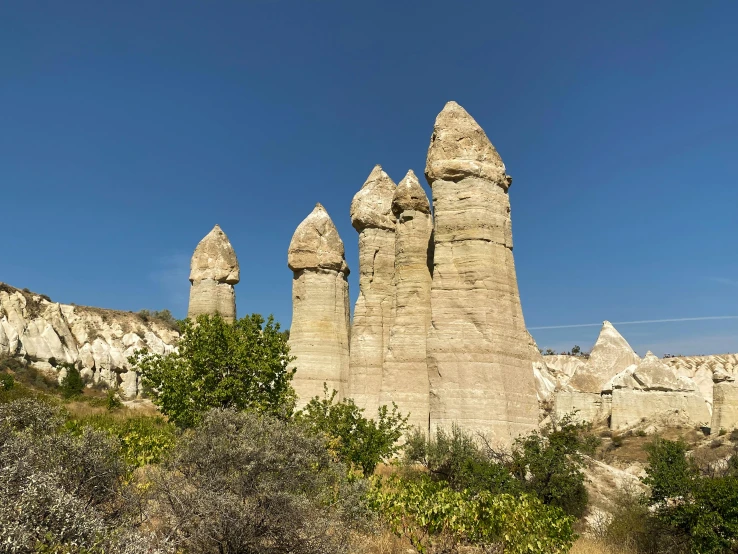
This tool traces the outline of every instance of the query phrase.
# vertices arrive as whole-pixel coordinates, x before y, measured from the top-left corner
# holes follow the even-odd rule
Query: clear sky
[[[421,177],[434,118],[447,100],[455,99],[477,119],[499,151],[513,179],[511,194],[516,264],[525,318],[541,348],[591,347],[599,327],[534,329],[560,325],[738,315],[738,2],[478,2],[214,1],[39,2],[18,0],[0,3],[0,220],[3,238],[0,254],[0,281],[47,294],[57,301],[129,310],[169,308],[179,318],[186,314],[189,258],[198,241],[218,222],[229,236],[240,260],[242,280],[236,288],[239,313],[272,313],[287,327],[291,318],[291,276],[285,256],[292,232],[318,201],[325,205],[347,246],[352,302],[358,291],[357,235],[349,221],[349,202],[377,162],[398,182],[410,167]],[[738,351],[738,318],[617,326],[638,352],[709,353]]]

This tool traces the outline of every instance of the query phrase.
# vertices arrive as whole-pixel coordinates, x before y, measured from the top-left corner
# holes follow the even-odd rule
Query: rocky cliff
[[[0,356],[9,356],[22,359],[52,378],[60,379],[63,375],[60,362],[79,364],[82,376],[88,384],[118,389],[124,399],[134,399],[141,391],[138,377],[126,359],[138,349],[146,348],[155,353],[164,354],[172,351],[180,334],[170,325],[155,319],[145,319],[135,313],[56,303],[41,295],[0,283]]]

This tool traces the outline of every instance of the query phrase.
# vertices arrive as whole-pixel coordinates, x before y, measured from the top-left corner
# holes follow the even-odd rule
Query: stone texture
[[[317,204],[314,210],[297,228],[292,238],[288,252],[288,266],[293,272],[293,311],[289,342],[292,355],[296,357],[294,364],[296,371],[293,381],[293,386],[298,396],[298,408],[302,407],[314,396],[322,396],[325,383],[329,391],[336,390],[342,398],[346,394],[349,362],[349,305],[347,276],[350,271],[345,261],[343,244],[333,222],[321,204]]]
[[[403,413],[410,413],[409,424],[427,432],[429,427],[429,382],[426,343],[431,317],[431,308],[430,304],[433,224],[428,198],[411,169],[395,189],[392,205],[393,213],[397,219],[395,237],[393,290],[394,297],[388,349],[384,361],[379,405],[395,402]],[[355,323],[352,344],[356,332]]]
[[[139,380],[127,360],[137,349],[146,348],[158,354],[165,354],[174,351],[179,334],[165,323],[154,319],[144,320],[134,313],[55,303],[44,297],[0,283],[0,356],[11,356],[24,360],[36,368],[59,380],[64,377],[60,362],[77,364],[83,377],[90,385],[98,384],[119,390],[120,396],[127,400],[139,396],[141,392]]]
[[[364,184],[353,198],[350,211],[352,224],[359,233],[359,293],[355,307],[351,330],[349,378],[347,395],[371,417],[378,410],[384,359],[388,347],[392,313],[394,264],[395,260],[395,217],[392,211],[392,201],[397,186],[378,164],[372,171]]]
[[[511,180],[500,157],[477,122],[458,104],[450,101],[437,117],[427,157],[426,177],[432,188],[435,214],[434,265],[431,296],[432,320],[427,343],[430,380],[431,427],[449,428],[455,422],[472,432],[479,431],[487,434],[496,444],[507,445],[517,435],[531,431],[537,426],[538,414],[535,385],[515,273],[508,191]]]
[[[582,392],[600,393],[606,384],[616,375],[632,364],[637,364],[640,360],[627,342],[613,326],[609,321],[604,321],[598,338],[591,352],[586,365],[577,370],[568,383],[573,389]]]
[[[691,378],[696,384],[701,394],[711,407],[713,403],[713,379],[715,374],[725,373],[731,375],[738,372],[738,354],[723,354],[719,355],[697,356],[680,356],[663,359],[663,362],[673,368],[680,375]]]
[[[736,382],[735,374],[731,371],[735,366],[727,369],[721,364],[720,368],[716,370],[713,376],[714,384],[712,399],[712,414],[710,427],[712,435],[719,435],[721,430],[730,431],[738,427],[738,385]]]
[[[235,292],[233,286],[239,282],[240,272],[238,261],[229,239],[217,224],[213,229],[203,238],[197,246],[191,260],[190,280],[191,284],[188,312],[188,317],[195,318],[199,315],[209,315],[220,314],[226,321],[233,322],[236,318],[236,311]]]
[[[581,392],[575,391],[568,390],[557,392],[555,396],[554,409],[557,418],[560,419],[566,415],[571,415],[575,421],[597,423],[607,420],[610,415],[612,407],[612,397],[609,395],[603,395],[596,393]]]

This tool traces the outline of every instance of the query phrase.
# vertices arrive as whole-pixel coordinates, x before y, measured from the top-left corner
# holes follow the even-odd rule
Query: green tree
[[[344,463],[361,469],[364,475],[372,474],[377,464],[381,461],[396,454],[399,450],[398,441],[406,429],[408,416],[402,416],[394,402],[391,411],[385,405],[379,408],[376,420],[364,418],[363,409],[358,408],[352,399],[345,399],[339,402],[334,402],[337,394],[335,390],[329,395],[327,388],[324,384],[324,398],[315,397],[294,417],[297,421],[304,424],[315,433],[323,434],[327,437],[329,446]]]
[[[295,371],[289,368],[291,360],[288,344],[279,326],[271,316],[266,320],[258,314],[252,314],[229,324],[220,316],[199,315],[195,322],[188,320],[182,321],[182,335],[175,352],[165,355],[159,355],[140,350],[129,359],[141,376],[143,383],[155,403],[178,427],[190,427],[198,423],[210,408],[233,408],[239,410],[254,410],[283,418],[289,417],[294,409],[295,395],[290,382]]]
[[[657,438],[652,442],[644,447],[648,455],[648,465],[643,482],[651,488],[651,502],[662,503],[669,499],[687,496],[693,488],[693,483],[698,474],[698,469],[691,459],[686,458],[687,444],[681,439],[674,441]]]
[[[576,345],[571,349],[571,354],[575,356],[577,356],[581,354],[581,350],[580,346]]]
[[[63,397],[69,399],[81,395],[84,388],[84,383],[79,370],[76,365],[69,363],[60,363],[60,367],[66,370],[66,374],[62,379],[60,385],[61,392]]]

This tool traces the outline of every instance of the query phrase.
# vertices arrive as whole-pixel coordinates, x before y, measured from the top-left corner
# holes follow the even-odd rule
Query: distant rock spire
[[[415,211],[426,214],[430,214],[430,204],[428,198],[417,177],[411,168],[406,175],[396,188],[392,200],[392,210],[396,217],[400,217],[403,212],[410,211]]]
[[[297,227],[288,249],[288,266],[294,272],[293,283],[293,314],[289,341],[291,353],[296,358],[292,365],[297,369],[292,383],[298,397],[298,408],[304,407],[314,396],[323,396],[324,382],[330,391],[336,390],[341,398],[345,395],[349,361],[349,304],[347,276],[350,272],[344,257],[344,245],[333,222],[323,206],[318,203],[310,214]]]
[[[227,321],[233,322],[236,318],[235,292],[233,286],[239,282],[240,272],[238,261],[234,250],[228,238],[217,223],[212,230],[200,241],[195,250],[191,260],[190,280],[191,284],[188,313],[188,317],[193,318],[203,314],[210,315],[219,314]]]
[[[359,295],[355,306],[351,337],[349,383],[348,395],[371,417],[375,416],[379,403],[383,363],[389,339],[392,306],[395,245],[395,217],[392,211],[392,201],[396,185],[380,165],[376,165],[361,188],[355,195],[351,204],[350,213],[352,224],[359,233]]]

